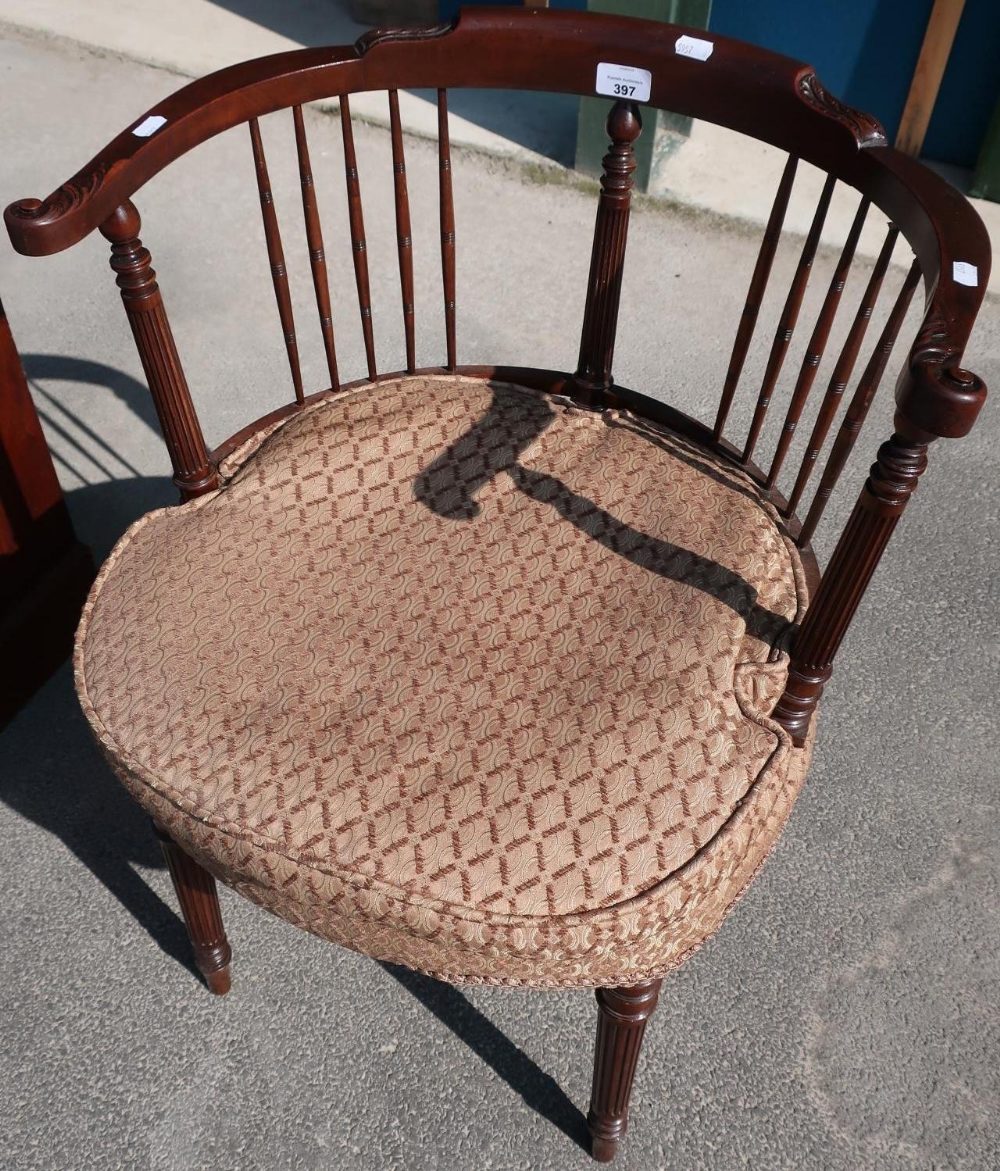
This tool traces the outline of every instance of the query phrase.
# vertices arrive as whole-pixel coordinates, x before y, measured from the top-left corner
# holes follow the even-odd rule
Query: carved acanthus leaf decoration
[[[374,29],[362,34],[354,44],[359,55],[363,55],[376,46],[384,43],[414,41],[437,38],[450,32],[455,27],[451,21],[440,25],[404,28]]]
[[[888,145],[884,129],[878,120],[869,114],[848,106],[832,95],[825,89],[814,72],[802,74],[799,80],[799,92],[801,97],[814,108],[843,125],[853,136],[860,147],[879,146]]]
[[[12,219],[33,222],[47,222],[56,220],[90,201],[104,182],[107,167],[100,165],[89,171],[81,172],[55,191],[43,201],[33,200],[23,200],[10,206],[5,214]]]

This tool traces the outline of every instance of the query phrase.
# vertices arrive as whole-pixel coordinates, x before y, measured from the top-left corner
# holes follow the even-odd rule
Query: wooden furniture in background
[[[69,653],[81,605],[95,573],[90,552],[76,540],[5,311],[0,303],[0,724],[10,717]]]
[[[811,720],[847,629],[938,438],[963,436],[974,425],[986,387],[960,363],[989,275],[989,241],[974,211],[942,180],[887,144],[879,123],[831,98],[809,67],[718,36],[708,61],[679,54],[680,27],[588,14],[472,9],[452,28],[372,33],[356,46],[287,53],[228,69],[187,86],[150,110],[155,132],[137,137],[141,117],[48,199],[13,203],[4,216],[14,247],[29,255],[54,254],[99,229],[112,244],[112,262],[186,507],[140,522],[114,552],[87,613],[77,655],[81,701],[116,772],[158,823],[200,969],[214,992],[229,989],[229,955],[213,875],[297,924],[364,952],[457,981],[598,987],[599,1021],[589,1122],[595,1158],[611,1159],[624,1132],[642,1035],[665,975],[715,930],[774,844],[809,762]],[[615,380],[612,369],[641,109],[629,94],[612,101],[576,371],[458,363],[457,237],[446,91],[463,85],[592,94],[599,63],[609,61],[650,71],[649,105],[715,121],[778,146],[789,155],[754,267],[714,420],[700,421]],[[278,315],[292,386],[291,399],[209,452],[188,390],[133,198],[146,181],[204,140],[247,123]],[[514,574],[488,595],[534,604],[518,587],[554,559],[556,638],[581,617],[594,624],[561,659],[540,647],[536,629],[491,627],[525,657],[453,695],[448,689],[469,665],[447,638],[461,636],[471,659],[484,654],[476,610],[455,592],[449,557],[531,507],[539,532],[519,530],[497,572]],[[406,371],[379,369],[371,310],[369,258],[349,95],[387,89]],[[302,104],[339,94],[350,235],[367,375],[341,380]],[[437,104],[442,354],[434,367],[415,364],[412,220],[396,94],[400,87],[433,89]],[[330,384],[308,393],[302,379],[287,263],[258,120],[278,110],[295,137],[310,265]],[[665,605],[642,653],[615,655],[615,671],[685,647],[673,700],[586,686],[544,716],[518,692],[492,711],[488,695],[542,674],[555,689],[584,672],[649,614],[626,585]],[[922,323],[899,368],[894,420],[823,573],[809,544],[852,453],[919,285],[926,293]],[[772,335],[763,339],[763,379],[748,401],[749,428],[728,439],[801,159],[828,174]],[[761,458],[832,196],[841,184],[857,190],[857,209],[784,405],[774,452]],[[871,208],[891,218],[796,460],[789,460]],[[569,486],[521,453],[571,427],[621,446],[629,460]],[[738,718],[732,662],[710,696],[684,689],[734,641],[761,649],[754,694],[740,699],[767,762],[725,739]],[[718,510],[744,523],[725,555],[760,554],[754,581],[676,538],[644,530],[668,519],[689,525],[688,540],[718,539]],[[502,768],[483,761],[511,718],[539,739],[571,719],[563,753],[518,760],[527,734],[511,736]],[[394,608],[376,602],[398,579],[377,559],[395,556],[394,570],[427,547],[424,566],[448,621],[418,603],[427,582],[416,573]],[[277,576],[290,564],[307,618],[268,621],[266,648],[247,608],[284,599]],[[439,745],[472,739],[473,693],[492,720],[461,775],[449,771]],[[440,687],[407,725],[403,693],[383,704],[368,673],[386,656],[384,685]],[[357,577],[337,567],[369,534],[377,538],[358,574],[377,593],[352,595]],[[475,495],[503,472],[506,505],[484,509]],[[904,239],[915,253],[905,278],[890,273],[890,257]],[[322,504],[320,532],[312,530],[297,477]],[[757,602],[776,581],[789,591],[780,615]],[[885,286],[890,306],[873,345],[867,327]],[[580,778],[565,778],[578,742],[593,750]],[[622,516],[638,477],[649,516]],[[467,431],[447,431],[466,401],[478,404]],[[691,777],[711,828],[689,818]],[[754,779],[730,793],[722,779],[733,766]],[[363,714],[351,725],[338,697],[356,694]],[[422,461],[396,485],[385,481],[416,451]],[[425,758],[404,757],[407,737],[428,738]],[[517,900],[536,883],[546,891],[529,914]],[[664,853],[671,834],[687,826],[683,856]],[[594,803],[584,818],[573,807],[579,781]],[[359,522],[341,549],[330,525]],[[537,806],[516,797],[540,777]],[[373,620],[349,626],[375,596]],[[615,772],[623,755],[639,770],[627,778]],[[738,614],[737,633],[712,626]],[[664,459],[669,472],[641,478]]]
[[[934,0],[927,27],[896,136],[895,147],[906,155],[919,156],[931,118],[965,4],[965,0]]]

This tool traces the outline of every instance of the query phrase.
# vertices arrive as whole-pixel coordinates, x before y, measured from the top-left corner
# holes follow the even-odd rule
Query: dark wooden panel
[[[83,601],[95,573],[91,555],[76,539],[4,309],[0,302],[0,725],[8,719],[69,653]]]

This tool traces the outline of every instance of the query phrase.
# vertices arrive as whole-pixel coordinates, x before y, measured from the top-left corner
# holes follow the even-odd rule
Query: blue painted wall
[[[457,13],[460,7],[466,7],[479,5],[512,4],[517,4],[518,0],[441,0],[439,8],[442,19],[452,19]],[[576,10],[586,10],[586,0],[549,0],[549,7]]]
[[[891,141],[897,129],[933,0],[839,0],[835,3],[804,3],[799,0],[713,0],[710,29],[758,44],[814,65],[827,88],[845,101],[874,113],[885,123]],[[967,166],[973,165],[1000,92],[1000,3],[996,0],[968,0],[924,146],[924,157]]]

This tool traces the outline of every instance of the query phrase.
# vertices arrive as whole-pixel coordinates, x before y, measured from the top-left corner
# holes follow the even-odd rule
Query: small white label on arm
[[[166,117],[158,115],[150,115],[132,130],[133,135],[140,137],[149,137],[159,130],[167,121]]]
[[[971,287],[978,287],[978,270],[976,266],[968,262],[957,261],[953,263],[953,278],[956,283]]]
[[[712,54],[714,49],[714,43],[708,40],[682,35],[677,40],[675,44],[675,52],[680,55],[703,61],[707,60]]]
[[[641,68],[601,62],[597,68],[595,92],[600,94],[639,101],[649,101],[651,88],[651,72]]]

